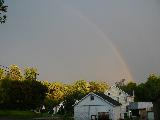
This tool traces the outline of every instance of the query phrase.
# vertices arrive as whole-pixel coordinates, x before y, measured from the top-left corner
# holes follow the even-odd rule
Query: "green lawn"
[[[25,119],[39,117],[43,116],[43,115],[39,113],[35,113],[31,111],[25,111],[11,110],[0,110],[0,118],[14,118],[21,119],[21,118]]]
[[[46,113],[48,112],[41,114],[43,113],[35,113],[31,111],[26,111],[10,110],[0,110],[0,120],[4,119],[3,120],[6,118],[8,120],[8,119],[13,120],[19,120],[17,119],[24,120],[32,120],[32,118],[52,118],[52,119],[54,118],[56,120],[73,120],[73,118],[71,118],[67,115],[57,115],[51,116],[53,115]]]

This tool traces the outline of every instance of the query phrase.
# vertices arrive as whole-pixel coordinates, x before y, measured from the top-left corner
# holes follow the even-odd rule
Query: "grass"
[[[0,120],[3,119],[4,119],[19,120],[17,119],[22,120],[27,120],[35,118],[49,118],[47,119],[52,118],[54,120],[73,120],[73,118],[68,115],[57,115],[51,116],[53,115],[46,113],[48,112],[42,113],[35,113],[31,111],[27,111],[11,110],[0,110]]]
[[[31,111],[25,111],[11,110],[0,110],[0,118],[7,118],[22,119],[27,119],[31,118],[40,117],[43,115],[39,113],[35,113]]]

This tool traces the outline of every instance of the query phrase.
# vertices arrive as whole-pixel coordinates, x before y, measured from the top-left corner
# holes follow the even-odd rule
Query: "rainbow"
[[[126,63],[126,62],[123,58],[121,53],[116,46],[117,45],[112,44],[114,43],[112,42],[111,41],[99,27],[92,21],[81,12],[78,10],[68,5],[69,6],[65,5],[64,7],[66,8],[76,16],[78,17],[85,22],[91,27],[92,27],[92,29],[96,31],[96,32],[108,46],[109,43],[109,45],[113,51],[116,56],[116,57],[119,61],[123,67],[123,69],[125,73],[127,76],[127,80],[128,82],[133,81],[134,81],[134,79],[127,64]]]

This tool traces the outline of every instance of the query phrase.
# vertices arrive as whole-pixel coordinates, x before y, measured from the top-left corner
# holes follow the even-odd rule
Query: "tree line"
[[[25,110],[38,109],[44,105],[45,105],[46,109],[51,109],[56,106],[58,106],[62,101],[64,106],[62,111],[61,109],[62,113],[74,110],[72,105],[77,101],[75,100],[79,100],[83,97],[90,92],[104,92],[108,89],[109,85],[106,82],[102,81],[94,81],[78,80],[72,83],[70,83],[66,84],[61,82],[57,82],[41,81],[37,79],[38,73],[37,69],[32,67],[28,67],[23,70],[23,71],[16,65],[12,65],[8,67],[2,66],[1,64],[0,69],[0,109],[14,109]]]
[[[135,103],[136,101],[139,102],[150,102],[154,101],[154,98],[158,97],[156,96],[160,94],[160,76],[154,74],[150,74],[148,78],[147,77],[147,81],[139,84],[132,82],[127,83],[129,84],[123,84],[121,83],[117,84],[117,86],[127,93],[131,95],[133,95],[133,91],[134,91],[135,99]]]
[[[0,65],[0,109],[18,109],[22,110],[41,109],[39,108],[43,105],[45,105],[46,109],[50,110],[54,107],[58,106],[59,104],[63,102],[63,108],[61,111],[62,115],[65,112],[73,112],[73,106],[72,106],[76,101],[81,99],[83,97],[90,92],[99,92],[104,93],[109,87],[108,83],[104,81],[94,81],[78,80],[72,83],[70,83],[66,84],[61,82],[57,82],[41,81],[37,79],[38,75],[39,75],[37,69],[32,67],[28,67],[23,70],[23,71],[16,65],[12,65],[8,67],[7,67]],[[153,100],[156,96],[156,95],[160,93],[160,76],[157,76],[153,74],[151,74],[148,78],[146,82],[138,84],[133,82],[130,82],[126,84],[124,84],[124,80],[121,81],[116,83],[116,86],[120,88],[127,93],[131,95],[133,95],[133,90],[135,97],[135,101],[149,101],[149,102]]]

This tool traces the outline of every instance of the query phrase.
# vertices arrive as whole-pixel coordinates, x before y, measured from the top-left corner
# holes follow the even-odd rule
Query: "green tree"
[[[22,71],[21,70],[17,65],[13,64],[14,65],[10,65],[8,75],[9,79],[14,80],[22,80],[23,78]]]
[[[104,93],[109,87],[109,85],[104,81],[91,81],[90,83],[89,81],[90,87],[90,92],[97,92]]]
[[[12,80],[4,79],[0,81],[0,93],[1,91],[0,98],[0,108],[9,109],[20,109],[27,110],[34,109],[43,104],[44,103],[44,99],[46,95],[48,88],[47,90],[47,86],[43,85],[40,81],[32,80],[22,80],[24,81]]]
[[[10,95],[9,97],[10,91],[10,90],[12,83],[11,85],[11,80],[6,79],[2,79],[1,81],[0,79],[0,108],[5,108],[9,107],[7,106],[10,101]]]
[[[81,99],[82,98],[87,94],[90,92],[90,84],[85,80],[79,80],[74,83],[67,86],[66,87],[64,101],[64,107],[65,111],[70,113],[73,114],[73,106],[76,101]]]
[[[26,109],[34,109],[39,106],[43,104],[44,102],[44,100],[48,91],[48,90],[47,86],[43,85],[40,81],[34,80],[25,80],[20,82],[22,82],[22,92],[23,92],[22,94],[23,98],[22,96],[23,100],[23,107],[24,105]]]
[[[120,90],[121,89],[130,95],[133,95],[133,91],[135,91],[137,86],[137,84],[132,82],[130,82],[126,85],[119,86]]]
[[[63,84],[59,82],[55,82],[51,83],[45,82],[44,85],[45,83],[48,87],[48,91],[47,95],[45,99],[45,105],[49,107],[50,108],[54,107],[55,106],[60,105],[58,104],[64,100],[64,94],[65,88],[64,84]]]
[[[4,78],[5,77],[4,73],[4,69],[0,68],[0,80]]]
[[[25,67],[24,74],[24,79],[29,80],[37,80],[37,76],[39,75],[36,68],[30,67],[26,68]]]
[[[9,6],[4,5],[4,0],[0,0],[0,23],[5,23],[7,17],[6,14],[3,14],[7,12],[7,7]]]
[[[144,83],[139,84],[136,88],[135,94],[136,96],[136,101],[150,101],[148,102],[152,101],[153,98],[159,93],[160,93],[160,77],[155,75],[156,74],[152,74],[146,79],[148,80]]]

